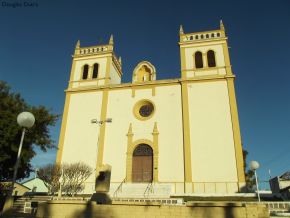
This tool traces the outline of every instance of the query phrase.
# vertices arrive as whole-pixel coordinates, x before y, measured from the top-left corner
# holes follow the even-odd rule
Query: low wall
[[[151,218],[184,217],[207,218],[269,218],[269,214],[265,205],[259,204],[226,203],[224,202],[189,202],[185,205],[179,206],[160,205],[155,202],[146,204],[138,203],[123,204],[121,203],[110,205],[99,205],[94,202],[74,201],[67,200],[65,201],[58,200],[60,201],[50,201],[39,205],[37,211],[36,218],[105,218],[109,217],[120,218],[141,218],[146,217]]]

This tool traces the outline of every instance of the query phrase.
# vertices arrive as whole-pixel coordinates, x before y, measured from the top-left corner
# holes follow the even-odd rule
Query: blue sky
[[[116,54],[122,56],[123,68],[123,82],[129,82],[134,68],[141,60],[147,60],[156,66],[158,79],[175,78],[180,77],[180,60],[178,44],[178,37],[179,25],[183,24],[185,32],[205,31],[219,28],[219,20],[223,19],[229,41],[231,60],[233,71],[236,76],[236,89],[243,146],[249,153],[248,161],[254,159],[260,162],[261,167],[258,172],[262,180],[268,179],[268,169],[274,177],[290,169],[290,87],[289,83],[290,77],[289,63],[290,59],[290,1],[285,0],[273,1],[187,1],[97,1],[89,0],[83,1],[77,0],[63,1],[26,0],[38,6],[30,7],[24,7],[24,0],[0,0],[0,18],[1,22],[0,47],[0,79],[6,81],[32,105],[44,105],[57,114],[62,114],[64,99],[64,94],[63,90],[67,87],[71,65],[71,57],[77,40],[81,39],[81,46],[87,46],[105,43],[109,40],[110,33],[114,35],[115,49]],[[39,152],[33,161],[34,166],[39,166],[54,161],[56,150],[45,153]],[[60,120],[55,127],[51,128],[51,134],[57,144],[60,126]],[[19,2],[23,7],[5,7],[3,2]]]

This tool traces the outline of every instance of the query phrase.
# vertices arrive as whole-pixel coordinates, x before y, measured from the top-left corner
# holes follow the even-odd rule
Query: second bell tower
[[[180,39],[179,43],[180,47],[181,63],[181,78],[185,79],[189,78],[204,77],[226,76],[231,76],[232,74],[231,66],[230,62],[227,42],[227,38],[225,34],[225,29],[221,20],[220,23],[220,29],[202,32],[188,33],[184,33],[182,25],[180,28]]]
[[[108,44],[92,46],[90,47],[80,47],[80,41],[77,42],[74,53],[73,58],[70,79],[69,84],[69,88],[82,88],[96,86],[105,86],[111,84],[120,84],[121,82],[122,71],[121,58],[117,59],[117,58],[113,51],[114,42],[113,41],[113,36],[111,35],[110,39]]]

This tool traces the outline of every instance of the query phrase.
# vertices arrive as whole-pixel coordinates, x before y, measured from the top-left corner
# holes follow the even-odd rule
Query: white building
[[[122,64],[113,51],[113,37],[108,44],[89,47],[82,47],[77,43],[73,57],[69,84],[67,89],[56,163],[83,161],[99,172],[104,164],[108,164],[112,166],[111,185],[111,193],[123,182],[127,189],[145,186],[152,181],[156,189],[162,189],[171,194],[196,193],[231,193],[240,192],[245,183],[243,158],[237,107],[235,94],[234,81],[235,76],[232,72],[224,27],[221,22],[220,29],[209,31],[193,33],[184,33],[181,26],[180,31],[180,42],[181,75],[179,79],[156,80],[156,68],[150,63],[144,60],[138,64],[132,74],[132,83],[121,83],[122,73]],[[95,188],[95,174],[86,181],[85,193],[93,193]],[[111,123],[104,122],[99,125],[91,123],[92,120],[105,121],[109,118],[113,119]]]
[[[30,189],[32,193],[33,192],[48,192],[48,189],[44,183],[43,180],[40,179],[36,177],[37,178],[33,178],[26,181],[21,184],[24,185]]]

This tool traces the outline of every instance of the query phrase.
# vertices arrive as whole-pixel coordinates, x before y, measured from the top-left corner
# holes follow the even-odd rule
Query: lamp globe
[[[27,128],[31,128],[34,124],[35,122],[35,118],[33,114],[29,112],[24,112],[20,113],[17,117],[17,122],[19,125],[19,126]]]
[[[251,161],[249,166],[251,170],[255,170],[259,168],[259,163],[256,161]]]

